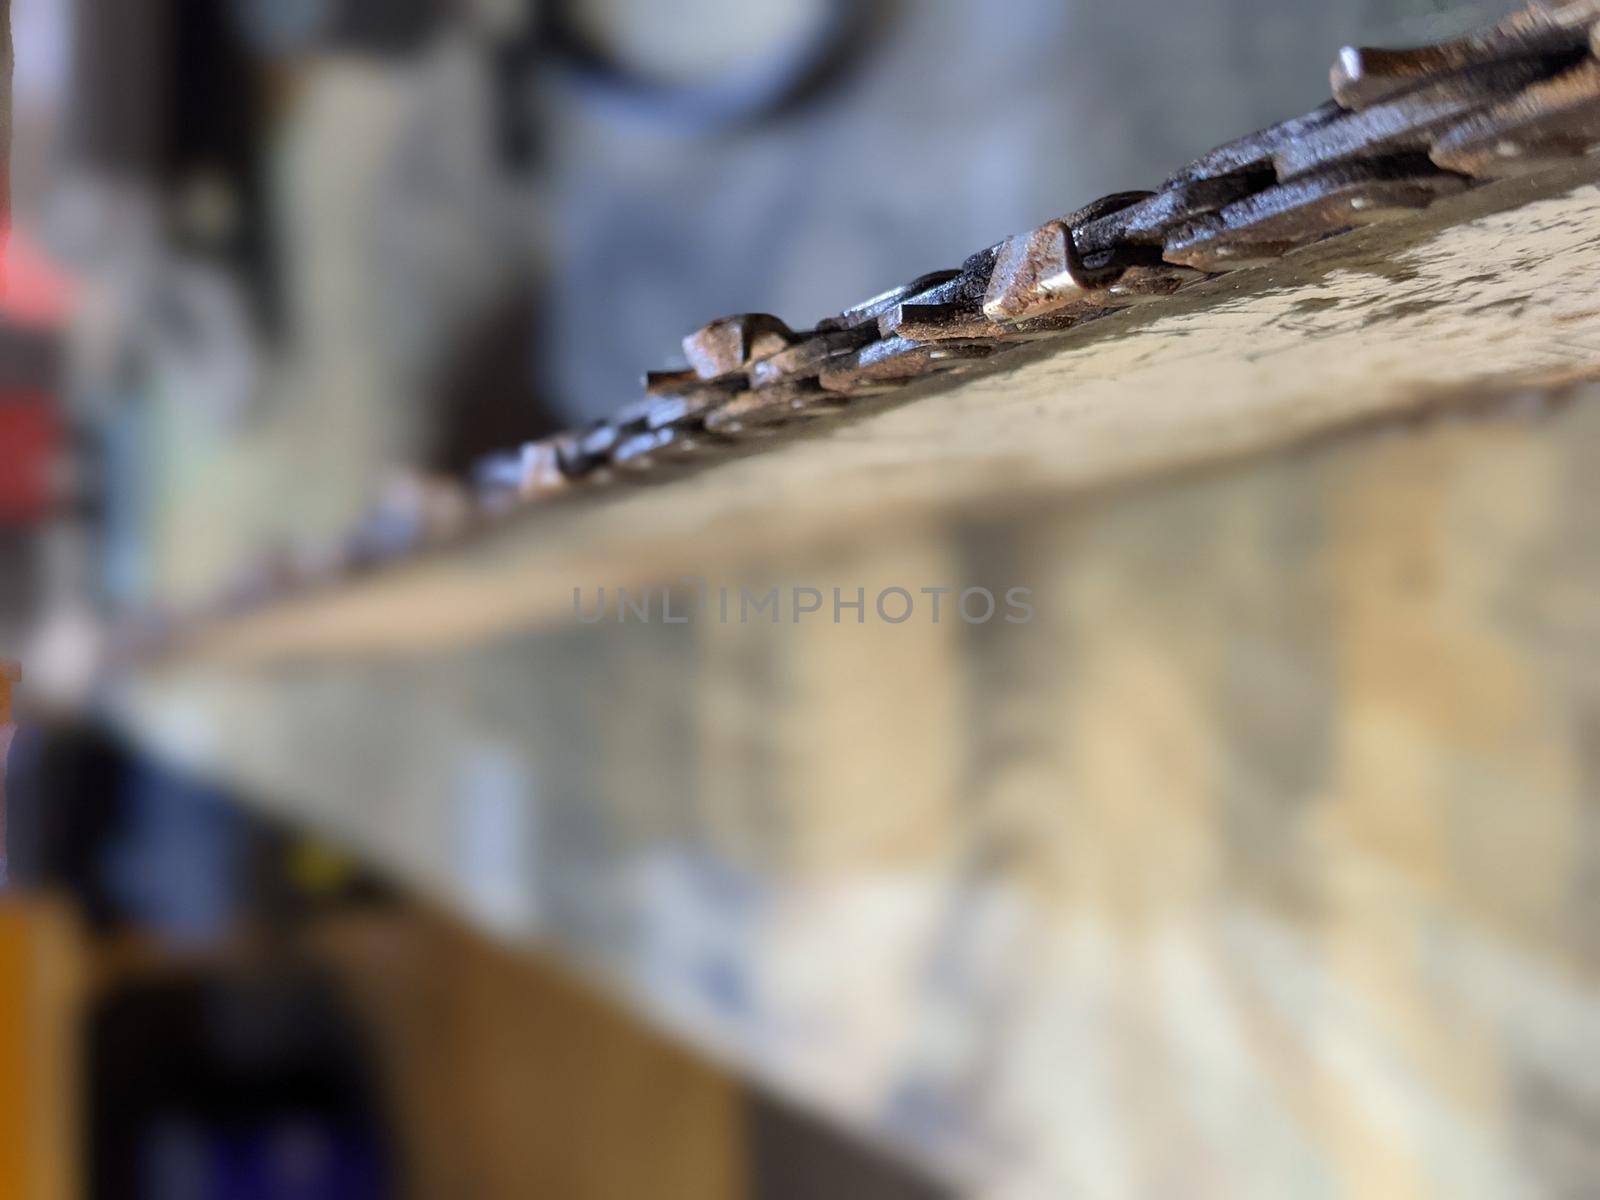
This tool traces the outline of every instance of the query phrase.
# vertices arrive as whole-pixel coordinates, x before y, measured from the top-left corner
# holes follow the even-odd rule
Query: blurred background
[[[108,630],[128,617],[214,600],[268,551],[309,559],[346,535],[386,496],[400,516],[428,480],[465,479],[484,455],[600,416],[636,397],[643,372],[679,364],[681,336],[724,312],[773,311],[798,327],[1110,191],[1151,186],[1210,145],[1321,104],[1337,46],[1433,41],[1518,7],[1490,0],[1009,0],[1005,3],[802,0],[9,0],[14,53],[10,138],[12,203],[0,294],[0,656],[27,665],[7,782],[6,873],[16,901],[0,920],[6,1036],[0,1180],[33,1178],[24,1196],[195,1197],[935,1196],[951,1184],[813,1118],[639,1026],[565,976],[464,927],[301,827],[260,816],[264,801],[152,758],[94,716]],[[650,723],[621,686],[579,688],[593,644],[561,641],[508,658],[541,677],[540,727],[504,739],[602,758],[609,725]],[[489,801],[540,768],[474,746],[464,733],[427,748]],[[611,648],[619,674],[698,670],[655,641]],[[449,851],[471,878],[504,869],[492,831]],[[716,792],[666,751],[643,767],[667,791]],[[923,1143],[941,1138],[943,1115],[902,1096],[896,1118]],[[756,768],[710,751],[693,765],[730,792]],[[739,890],[743,877],[679,863],[700,888]],[[577,802],[554,838],[592,835]],[[994,539],[967,530],[963,562],[993,551]],[[1008,685],[1029,672],[1022,655],[994,668]]]

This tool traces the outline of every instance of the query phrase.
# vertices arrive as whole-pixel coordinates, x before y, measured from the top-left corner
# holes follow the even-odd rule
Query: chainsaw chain
[[[1438,199],[1496,179],[1547,169],[1600,147],[1600,0],[1543,0],[1499,24],[1453,42],[1409,50],[1344,49],[1331,70],[1333,99],[1316,110],[1221,146],[1184,167],[1153,192],[1118,193],[972,255],[958,268],[930,273],[798,332],[768,313],[715,320],[683,340],[688,369],[649,374],[642,399],[586,430],[562,434],[483,461],[468,495],[448,484],[418,482],[384,504],[339,554],[269,572],[276,580],[389,558],[456,533],[480,514],[494,515],[626,477],[670,477],[674,466],[711,462],[793,427],[852,413],[929,376],[967,372],[1016,346],[1053,338],[1122,309],[1165,297],[1219,274],[1274,261],[1292,251],[1355,228],[1413,215]],[[260,600],[266,587],[260,569],[233,597]]]

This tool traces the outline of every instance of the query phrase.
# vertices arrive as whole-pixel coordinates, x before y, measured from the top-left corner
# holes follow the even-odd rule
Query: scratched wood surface
[[[309,659],[276,671],[194,660],[147,681],[128,718],[154,744],[249,785],[275,810],[327,829],[506,936],[553,946],[662,1027],[941,1170],[977,1197],[1581,1196],[1600,1190],[1600,388],[1578,385],[1464,397],[1227,462],[1003,512],[929,513],[705,566],[716,586],[768,588],[1031,587],[1032,623],[911,620],[559,624],[399,654]],[[1526,334],[1536,372],[1592,317],[1579,295]],[[1503,317],[1518,306],[1485,283]]]

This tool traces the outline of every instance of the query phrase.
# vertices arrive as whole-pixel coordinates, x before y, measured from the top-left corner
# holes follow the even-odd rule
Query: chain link
[[[933,273],[797,333],[773,315],[750,314],[720,319],[684,339],[691,371],[650,376],[647,399],[585,434],[559,436],[550,443],[569,487],[609,477],[611,467],[715,457],[721,447],[746,435],[848,411],[854,398],[892,391],[933,374],[966,370],[1017,343],[1050,338],[1133,304],[1168,296],[1201,279],[1269,261],[1329,236],[1411,214],[1479,182],[1535,170],[1586,152],[1600,141],[1600,0],[1537,5],[1489,29],[1449,43],[1410,50],[1345,49],[1331,71],[1334,99],[1315,111],[1221,146],[1178,171],[1157,192],[1116,194],[972,256],[959,269]],[[534,453],[537,468],[522,490],[544,496],[553,491],[544,453]]]
[[[767,313],[717,319],[684,340],[689,369],[651,373],[642,399],[587,430],[564,434],[488,459],[478,470],[468,509],[489,516],[625,478],[672,477],[675,470],[747,451],[750,442],[854,411],[930,376],[971,370],[1022,344],[1046,340],[1130,306],[1165,297],[1215,275],[1261,264],[1339,233],[1413,214],[1444,197],[1498,178],[1546,169],[1600,147],[1600,0],[1544,0],[1490,28],[1448,43],[1408,50],[1344,49],[1330,72],[1334,98],[1317,110],[1223,145],[1177,171],[1155,192],[1118,193],[975,254],[956,269],[936,271],[797,332]],[[462,527],[461,498],[439,484],[412,490],[374,514],[340,554],[318,556],[321,574],[442,540]],[[264,599],[263,577],[281,586],[298,572],[257,567],[228,604]]]

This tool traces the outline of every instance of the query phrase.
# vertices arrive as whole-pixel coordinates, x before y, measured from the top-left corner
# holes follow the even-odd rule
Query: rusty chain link
[[[892,391],[935,373],[961,371],[1017,343],[1049,338],[1123,307],[1165,296],[1208,276],[1266,262],[1328,236],[1416,212],[1475,183],[1532,170],[1584,153],[1600,141],[1600,0],[1539,4],[1498,25],[1455,42],[1411,50],[1345,49],[1332,69],[1333,100],[1315,111],[1221,146],[1181,169],[1156,192],[1116,194],[972,256],[957,270],[934,272],[798,333],[770,314],[749,314],[716,320],[684,340],[690,371],[650,375],[646,399],[582,434],[563,435],[502,460],[491,485],[541,497],[615,473],[716,455],[722,447],[802,421],[848,411],[857,397]]]
[[[1497,178],[1545,169],[1600,147],[1600,0],[1542,0],[1500,24],[1447,44],[1407,50],[1345,49],[1331,71],[1333,99],[1315,111],[1218,147],[1177,172],[1156,191],[1118,193],[975,254],[958,268],[934,272],[797,332],[771,314],[748,314],[717,319],[683,340],[689,369],[650,374],[643,398],[586,430],[559,435],[483,462],[469,506],[490,515],[626,477],[672,476],[671,467],[713,461],[782,430],[847,413],[932,375],[965,371],[1017,345],[1048,339],[1126,307],[1170,295],[1199,280],[1267,262],[1338,233],[1416,213],[1443,197]],[[460,528],[460,504],[411,493],[403,521],[381,509],[339,557],[347,564],[392,556],[398,542],[426,545]]]

